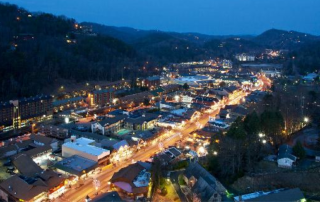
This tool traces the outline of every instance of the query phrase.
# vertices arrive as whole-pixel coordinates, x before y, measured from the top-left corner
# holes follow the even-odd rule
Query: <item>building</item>
[[[46,171],[43,171],[40,175],[30,178],[18,175],[15,175],[2,182],[0,185],[0,198],[6,202],[11,201],[24,201],[28,202],[35,201],[42,201],[48,199],[52,199],[56,198],[65,192],[64,180],[66,179],[61,177],[56,173],[50,170]]]
[[[137,85],[141,87],[146,87],[151,90],[153,90],[159,87],[161,82],[160,81],[160,76],[151,76],[149,77],[148,77],[144,79],[137,79]]]
[[[80,177],[85,174],[88,173],[93,170],[98,166],[98,163],[95,161],[76,155],[69,157],[62,160],[56,163],[54,166],[57,170],[59,172],[63,174],[76,176]]]
[[[153,98],[151,97],[154,97],[152,93],[148,91],[144,91],[144,92],[137,93],[135,94],[129,95],[119,98],[120,102],[122,105],[122,106],[126,108],[129,107],[129,108],[135,106],[133,105],[138,105],[143,104],[143,103],[145,99],[149,100]]]
[[[108,192],[104,194],[100,195],[99,196],[94,198],[92,201],[93,202],[124,202],[126,201],[122,200],[118,193],[115,191],[111,191],[113,192]]]
[[[27,149],[28,149],[29,145],[31,142],[31,140],[26,140],[28,141],[19,142],[15,142],[12,144],[7,145],[0,147],[0,158],[6,158],[12,156],[21,152]]]
[[[41,174],[41,173],[43,170],[33,161],[31,157],[25,154],[19,154],[14,158],[12,162],[15,167],[19,172],[22,175],[26,177],[32,177],[35,175]]]
[[[234,201],[237,202],[251,201],[262,202],[268,202],[272,201],[283,202],[293,201],[291,202],[301,202],[306,201],[302,192],[299,188],[295,188],[293,189],[279,189],[265,192],[261,191],[253,193],[242,195],[235,197],[234,196]]]
[[[4,103],[0,103],[0,132],[4,132],[8,131],[12,129],[17,129],[25,126],[29,126],[31,123],[51,119],[53,112],[52,97],[48,95],[39,95],[34,97],[17,100],[13,100]]]
[[[225,68],[232,68],[232,61],[230,60],[226,60],[225,58],[222,62],[222,67]]]
[[[64,158],[70,157],[76,155],[101,163],[106,161],[108,156],[110,155],[110,151],[99,147],[94,146],[95,142],[96,141],[86,138],[78,138],[78,139],[74,136],[72,136],[70,142],[67,142],[62,145],[62,157],[66,157]]]
[[[28,155],[24,154],[19,154],[13,161],[13,165],[16,167],[20,174],[21,175],[15,175],[2,182],[0,185],[0,198],[6,201],[41,201],[47,199],[53,199],[65,192],[64,182],[65,178],[51,170],[44,170],[39,167]]]
[[[113,134],[117,133],[120,129],[122,129],[124,125],[124,121],[127,117],[127,115],[121,114],[117,115],[109,115],[105,117],[100,121],[91,124],[92,133],[93,132],[99,132],[104,135],[109,134]]]
[[[228,99],[231,100],[235,99],[235,98],[239,97],[239,96],[242,91],[242,89],[238,87],[233,85],[234,86],[230,86],[223,89],[228,93]]]
[[[183,87],[182,86],[178,84],[168,84],[170,85],[162,86],[162,87],[164,90],[164,92],[162,93],[166,94],[178,91],[179,90]]]
[[[296,162],[297,158],[297,157],[292,154],[293,150],[292,149],[289,145],[285,144],[279,147],[277,159],[278,167],[287,168],[292,168],[293,164]]]
[[[34,122],[35,121],[36,122],[52,118],[53,110],[52,100],[52,96],[48,95],[41,95],[29,98],[21,99],[17,101],[9,101],[12,102],[17,108],[18,106],[18,113],[16,117],[17,119],[14,124],[18,123],[18,128],[27,125],[30,121]]]
[[[0,102],[0,132],[5,132],[9,130],[13,129],[14,110],[14,105],[12,103],[8,102]]]
[[[170,163],[174,163],[182,159],[180,158],[183,156],[181,151],[179,150],[175,147],[171,147],[157,155],[158,159],[162,162],[163,165],[168,165]]]
[[[181,98],[181,102],[187,104],[191,104],[193,100],[193,97],[189,95],[182,95]]]
[[[43,165],[45,168],[47,165],[47,161],[50,157],[52,153],[52,149],[51,146],[45,145],[46,146],[41,146],[24,151],[19,154],[15,155],[14,158],[19,155],[24,154],[28,156],[33,159],[33,161],[37,163],[39,165]]]
[[[106,106],[112,104],[114,97],[114,89],[112,88],[108,89],[98,90],[95,90],[91,93],[89,93],[88,98],[88,103],[92,106],[97,106],[95,105],[102,106]]]
[[[63,128],[54,126],[48,126],[42,125],[39,130],[39,132],[46,135],[47,136],[48,136],[62,140],[69,138],[69,133],[68,129]]]
[[[266,73],[270,75],[268,76],[272,76],[271,74],[275,75],[273,76],[277,76],[281,75],[282,69],[283,69],[283,65],[281,64],[274,64],[270,63],[262,64],[255,64],[249,63],[247,64],[241,64],[241,67],[242,71],[246,71],[253,72],[261,73],[265,72]]]
[[[188,167],[186,169],[183,174],[183,178],[187,185],[191,190],[193,194],[192,199],[193,197],[193,201],[207,201],[205,202],[221,201],[226,192],[225,188],[220,182],[198,163],[190,163]]]
[[[236,118],[237,117],[245,117],[248,113],[249,112],[247,108],[246,110],[246,108],[241,106],[237,106],[237,107],[231,110],[230,111],[230,115],[228,116]]]
[[[122,79],[123,80],[120,80],[112,82],[108,82],[107,84],[95,85],[95,89],[99,90],[100,89],[108,89],[112,88],[116,90],[125,89],[130,89],[131,87],[131,82],[130,80],[126,80]]]
[[[218,99],[213,97],[197,96],[193,101],[194,103],[207,105],[208,106],[212,106],[218,103],[219,101]]]
[[[235,57],[237,60],[242,62],[243,61],[255,61],[255,56],[254,55],[250,55],[243,53],[241,54],[237,54]]]
[[[158,119],[159,115],[158,114],[146,113],[140,114],[136,113],[138,114],[132,114],[128,117],[125,120],[125,128],[132,130],[145,130],[150,129],[154,127]]]
[[[59,100],[55,100],[53,103],[53,108],[54,112],[57,112],[62,111],[68,109],[76,108],[82,105],[83,105],[85,99],[83,97],[79,96],[80,97],[75,97]]]
[[[32,134],[31,136],[30,134],[30,139],[34,142],[30,145],[34,147],[49,146],[52,148],[52,151],[57,151],[59,148],[59,144],[58,146],[59,141],[56,140],[56,139],[48,137],[42,135],[38,135]]]
[[[138,161],[137,163],[129,165],[129,166],[121,169],[112,176],[111,180],[112,186],[116,188],[120,191],[124,192],[128,194],[128,196],[132,196],[136,198],[140,196],[144,196],[146,197],[148,192],[148,188],[150,181],[151,173],[149,172],[152,166],[148,163]]]

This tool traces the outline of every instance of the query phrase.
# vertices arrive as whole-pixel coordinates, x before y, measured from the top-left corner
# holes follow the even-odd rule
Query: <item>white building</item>
[[[182,95],[182,100],[180,100],[184,103],[186,103],[191,104],[193,99],[194,98],[188,95]]]
[[[238,54],[234,57],[239,61],[255,61],[255,56],[253,55],[248,55],[244,53],[240,54]]]
[[[231,60],[226,60],[225,58],[222,62],[222,67],[225,68],[232,68],[232,64]]]
[[[80,138],[76,139],[73,135],[70,142],[67,142],[62,145],[62,156],[65,157],[70,157],[74,155],[77,155],[94,161],[97,162],[103,159],[109,155],[110,155],[110,151],[99,147],[94,146],[95,141],[87,138]]]
[[[274,78],[275,77],[280,77],[281,76],[281,72],[277,70],[261,70],[261,73],[268,77]]]
[[[279,148],[278,155],[277,159],[278,167],[287,168],[292,168],[293,164],[296,162],[297,158],[297,157],[292,154],[292,148],[288,145],[284,144],[286,145],[281,145]]]

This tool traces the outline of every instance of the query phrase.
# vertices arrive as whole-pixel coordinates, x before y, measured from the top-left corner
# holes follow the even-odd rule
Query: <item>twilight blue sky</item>
[[[73,18],[80,22],[85,21],[94,22],[114,26],[125,26],[140,29],[156,29],[164,31],[191,32],[196,32],[215,35],[240,34],[259,34],[265,30],[273,28],[299,31],[313,34],[320,35],[320,0],[0,0],[0,2],[6,2],[13,3],[32,11],[41,11],[65,16]]]

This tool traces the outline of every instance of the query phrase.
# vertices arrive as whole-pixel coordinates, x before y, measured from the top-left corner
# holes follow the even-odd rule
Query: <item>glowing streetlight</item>
[[[199,149],[199,153],[203,154],[204,152],[205,154],[205,148],[204,147],[200,147]]]
[[[213,153],[216,157],[218,154],[215,150]]]
[[[266,140],[262,140],[262,143],[265,144],[266,144],[267,141]]]
[[[309,122],[309,118],[308,117],[304,117],[304,122],[307,123]]]
[[[115,104],[117,103],[117,99],[113,99],[112,101],[114,105]]]
[[[174,97],[176,102],[180,101],[179,100],[179,96],[178,95],[174,95],[176,96]]]

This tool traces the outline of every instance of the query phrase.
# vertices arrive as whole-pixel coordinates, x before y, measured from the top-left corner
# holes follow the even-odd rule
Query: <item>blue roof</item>
[[[127,141],[125,140],[121,140],[123,141],[118,142],[113,145],[113,147],[115,150],[119,150],[121,146],[122,147],[127,146],[129,147],[129,145]]]
[[[94,94],[99,94],[103,93],[114,92],[114,89],[112,88],[108,89],[96,90],[93,91]]]
[[[28,98],[24,98],[19,100],[19,103],[23,104],[24,103],[28,103],[37,101],[41,100],[45,100],[52,99],[52,96],[48,95],[39,95],[32,97]]]
[[[61,100],[58,100],[53,102],[53,105],[56,106],[64,104],[71,102],[73,102],[80,101],[84,99],[83,97],[74,97],[72,98],[65,99]]]
[[[150,76],[152,77],[147,77],[147,80],[151,80],[149,81],[156,80],[160,80],[160,76]]]
[[[12,107],[14,106],[12,103],[8,102],[0,102],[0,109]]]

